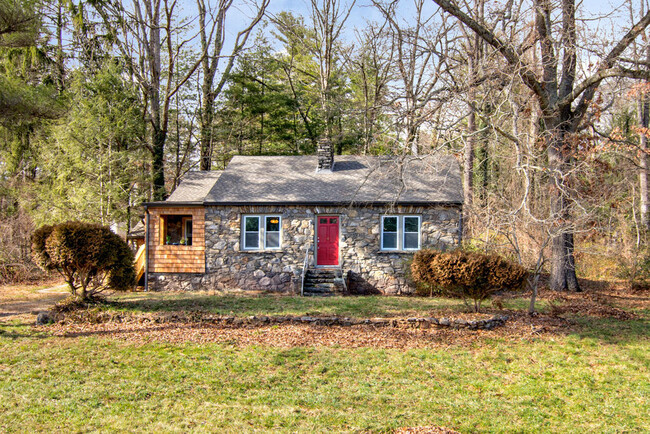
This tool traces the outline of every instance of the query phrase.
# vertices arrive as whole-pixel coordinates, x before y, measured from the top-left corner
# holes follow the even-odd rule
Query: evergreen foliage
[[[118,236],[105,227],[89,223],[70,221],[53,226],[45,225],[36,230],[32,236],[32,254],[35,263],[44,270],[55,270],[63,276],[70,289],[73,296],[86,299],[108,289],[123,291],[131,289],[135,283],[135,272],[133,264],[133,254],[126,243]]]

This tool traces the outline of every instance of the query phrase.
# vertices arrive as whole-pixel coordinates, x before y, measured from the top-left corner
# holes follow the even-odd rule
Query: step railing
[[[135,255],[134,265],[136,272],[136,286],[145,271],[146,260],[145,249],[145,244],[142,244],[138,249]]]
[[[309,259],[311,251],[311,243],[307,245],[307,247],[302,271],[301,280],[301,296],[304,296],[304,289],[306,274],[309,267]]]

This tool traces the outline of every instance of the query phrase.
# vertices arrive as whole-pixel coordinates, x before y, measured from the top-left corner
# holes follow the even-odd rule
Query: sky
[[[629,19],[629,12],[620,6],[625,5],[624,0],[586,0],[578,1],[578,12],[586,19],[609,14],[605,24],[601,21],[601,27],[612,29],[611,23],[626,23]],[[363,28],[370,21],[382,21],[382,15],[372,5],[371,0],[357,0],[346,24],[345,39],[354,40],[354,28]],[[308,17],[310,12],[309,0],[271,0],[267,13],[272,15],[282,11],[290,11]],[[251,11],[247,11],[246,7],[236,6],[237,4],[241,5],[243,1],[235,0],[233,7],[237,7],[241,10],[232,10],[228,33],[232,36],[238,32],[237,23],[241,29],[246,19],[246,15],[251,16]],[[412,0],[400,0],[399,10],[403,13],[404,18],[408,17],[414,9]],[[187,11],[192,11],[196,8],[194,0],[183,0]],[[432,13],[437,9],[435,3],[431,0],[427,9]],[[642,0],[632,0],[637,3]],[[488,4],[494,1],[488,0]]]

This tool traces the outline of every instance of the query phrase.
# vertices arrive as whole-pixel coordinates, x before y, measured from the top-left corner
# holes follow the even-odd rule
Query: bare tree
[[[197,0],[199,15],[201,49],[206,54],[201,61],[202,78],[201,83],[200,136],[200,170],[211,170],[213,147],[214,102],[223,89],[237,56],[244,48],[253,29],[263,17],[270,0],[264,0],[260,3],[253,6],[254,14],[247,24],[245,28],[237,33],[231,51],[226,55],[222,54],[226,41],[227,30],[226,21],[227,15],[233,4],[233,0],[217,0],[217,4],[213,6],[203,0]],[[215,80],[222,59],[227,60],[219,80],[215,85]]]
[[[532,5],[537,44],[541,57],[525,55],[536,47],[525,43],[518,44],[505,40],[471,11],[463,10],[454,0],[434,0],[444,11],[456,18],[471,29],[487,43],[499,51],[517,76],[533,93],[540,110],[543,128],[541,135],[547,151],[549,170],[549,187],[552,193],[551,209],[557,229],[553,238],[551,263],[552,267],[550,286],[556,290],[580,290],[574,267],[574,227],[572,219],[571,175],[577,143],[575,136],[583,126],[597,90],[603,80],[616,76],[627,76],[633,78],[644,78],[649,75],[637,65],[629,65],[622,57],[631,44],[650,24],[650,12],[637,22],[606,52],[598,53],[599,60],[596,67],[582,78],[578,76],[577,71],[579,48],[576,29],[577,25],[575,0],[562,0],[555,2],[548,0],[533,0]],[[530,61],[531,56],[537,63]]]
[[[173,97],[194,73],[199,66],[205,54],[201,52],[196,61],[184,73],[182,77],[174,79],[175,65],[181,53],[182,48],[192,40],[191,36],[179,42],[179,37],[187,31],[188,24],[176,18],[178,6],[178,0],[133,0],[129,8],[121,1],[110,0],[93,2],[93,6],[107,27],[118,50],[141,89],[147,105],[147,117],[150,133],[150,142],[148,147],[152,155],[153,200],[162,200],[166,197],[164,166],[165,145],[170,117],[170,106]]]
[[[637,99],[637,120],[640,127],[639,136],[639,204],[641,221],[641,225],[646,231],[650,229],[648,186],[648,129],[650,121],[650,99],[646,85],[638,92]],[[650,45],[641,48],[635,39],[633,43],[633,58],[635,62],[641,63],[645,56],[646,67],[650,67]],[[632,1],[629,1],[630,19],[634,21],[635,12]],[[640,1],[639,15],[643,16],[645,9],[645,1]]]
[[[383,15],[390,30],[393,45],[395,66],[400,85],[393,89],[391,105],[396,112],[398,120],[398,131],[404,130],[406,135],[405,146],[412,154],[417,155],[420,149],[419,134],[421,126],[433,117],[447,99],[445,92],[449,91],[442,78],[450,73],[450,65],[444,61],[453,34],[444,17],[433,15],[425,16],[425,0],[414,0],[415,16],[407,21],[399,21],[397,10],[399,2],[395,1],[388,3],[377,0],[373,0],[373,4]],[[438,23],[435,18],[440,18]]]
[[[336,64],[340,53],[338,44],[342,31],[354,5],[354,0],[349,4],[344,4],[339,0],[311,0],[311,17],[315,43],[313,50],[318,62],[318,77],[321,109],[325,115],[326,125],[326,136],[332,140],[333,130],[333,118],[334,110],[332,102],[332,78],[336,69],[341,66]]]
[[[357,82],[361,114],[361,124],[363,147],[363,154],[367,153],[381,132],[379,122],[380,116],[387,106],[388,86],[394,75],[392,69],[395,54],[394,46],[390,40],[390,36],[386,30],[386,23],[382,25],[370,24],[361,32],[357,32],[357,46],[353,53],[347,55],[348,74]]]

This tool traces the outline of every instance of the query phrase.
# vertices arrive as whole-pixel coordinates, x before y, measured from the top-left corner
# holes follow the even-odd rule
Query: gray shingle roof
[[[193,202],[202,203],[221,175],[224,171],[190,171],[183,176],[179,185],[167,199],[165,202]]]
[[[129,232],[127,235],[127,239],[141,238],[145,238],[145,227],[143,221],[139,221]]]
[[[459,165],[452,156],[430,156],[422,157],[406,156],[398,157],[336,156],[334,170],[317,172],[317,156],[235,156],[204,199],[206,204],[337,203],[463,203],[463,193]]]

